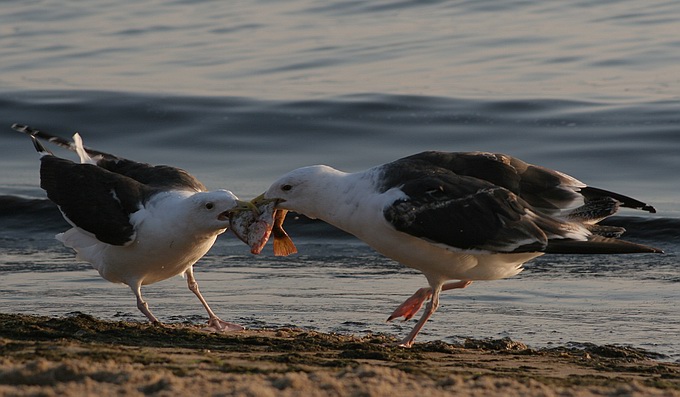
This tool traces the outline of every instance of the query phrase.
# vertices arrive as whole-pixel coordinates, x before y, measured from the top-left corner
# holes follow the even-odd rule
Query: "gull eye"
[[[209,202],[205,204],[205,208],[209,210],[212,210],[214,207],[214,203],[210,202]]]
[[[292,188],[292,186],[288,184],[284,185],[280,188],[284,191],[290,191]]]

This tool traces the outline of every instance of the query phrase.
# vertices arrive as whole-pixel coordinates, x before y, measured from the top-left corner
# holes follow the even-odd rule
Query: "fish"
[[[287,210],[277,209],[274,215],[274,222],[272,232],[274,238],[273,246],[274,256],[286,256],[297,253],[297,249],[292,240],[283,228],[283,223],[288,212]]]
[[[249,211],[242,211],[231,214],[230,219],[230,229],[238,238],[249,246],[252,254],[260,254],[273,233],[274,238],[274,256],[287,256],[297,252],[297,249],[289,236],[282,226],[287,212],[286,210],[276,210],[274,202],[261,203],[257,208],[257,212]]]
[[[243,211],[234,213],[230,217],[230,229],[238,238],[250,247],[251,253],[256,254],[260,254],[269,239],[274,223],[275,203],[266,203],[257,207],[257,211]]]

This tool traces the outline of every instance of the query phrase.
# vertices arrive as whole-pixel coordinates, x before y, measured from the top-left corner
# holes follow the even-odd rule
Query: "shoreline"
[[[460,345],[437,342],[417,343],[410,349],[394,347],[395,338],[383,335],[354,336],[322,333],[299,329],[257,329],[234,333],[220,334],[202,331],[198,325],[176,324],[156,326],[146,323],[101,320],[81,313],[62,318],[0,313],[0,394],[18,396],[125,395],[176,395],[185,393],[208,395],[269,396],[304,395],[308,396],[347,395],[385,396],[425,394],[431,396],[456,394],[463,396],[501,395],[510,396],[680,396],[680,364],[657,361],[654,354],[637,349],[615,346],[587,346],[583,349],[566,348],[530,349],[520,342],[508,340],[469,340]]]

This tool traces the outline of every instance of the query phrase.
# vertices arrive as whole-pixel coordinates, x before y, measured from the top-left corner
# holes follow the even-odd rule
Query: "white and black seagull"
[[[519,274],[524,263],[545,253],[583,253],[598,254],[653,253],[662,251],[655,248],[615,239],[624,232],[623,228],[598,225],[599,221],[615,213],[621,206],[655,212],[652,206],[623,195],[591,187],[564,173],[529,164],[507,155],[481,152],[451,153],[430,151],[404,158],[360,172],[347,173],[322,165],[299,168],[284,175],[270,186],[264,194],[252,201],[256,203],[263,199],[276,200],[277,207],[320,219],[359,238],[382,254],[423,273],[431,288],[422,288],[395,310],[388,320],[400,317],[410,319],[419,311],[425,300],[430,299],[421,318],[408,336],[400,342],[402,346],[411,347],[419,331],[437,308],[441,290],[467,287],[472,281],[501,279]]]
[[[229,227],[229,215],[231,211],[244,209],[248,206],[229,191],[219,190],[209,192],[203,184],[184,170],[164,165],[154,166],[125,159],[84,147],[78,133],[73,136],[73,142],[23,125],[15,124],[11,128],[31,136],[37,150],[41,156],[40,185],[47,193],[48,198],[58,205],[64,217],[73,227],[55,237],[65,245],[75,250],[78,259],[91,263],[103,278],[111,282],[127,284],[136,296],[138,309],[153,323],[160,323],[150,310],[141,293],[141,286],[157,282],[178,275],[186,276],[189,289],[197,296],[209,315],[208,328],[220,331],[243,330],[242,326],[223,321],[216,316],[200,292],[193,273],[193,266],[213,245],[217,237]],[[41,145],[36,138],[43,139],[76,152],[80,159],[80,164],[55,156]]]

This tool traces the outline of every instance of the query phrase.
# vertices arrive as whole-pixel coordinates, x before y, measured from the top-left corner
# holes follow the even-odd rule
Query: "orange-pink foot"
[[[432,293],[432,289],[428,287],[424,288],[421,288],[404,302],[391,314],[387,320],[388,322],[400,317],[404,317],[404,321],[411,319],[422,307],[425,301],[431,297]],[[403,342],[398,345],[402,346]]]
[[[425,288],[421,288],[398,307],[390,316],[387,320],[388,322],[396,318],[404,317],[404,321],[409,320],[419,312],[425,302],[432,297],[432,289],[428,287]],[[471,281],[463,280],[461,281],[448,283],[443,285],[442,291],[453,289],[465,288],[473,282]],[[406,347],[410,347],[414,341],[410,341]],[[405,340],[400,343],[400,346],[407,344]]]

